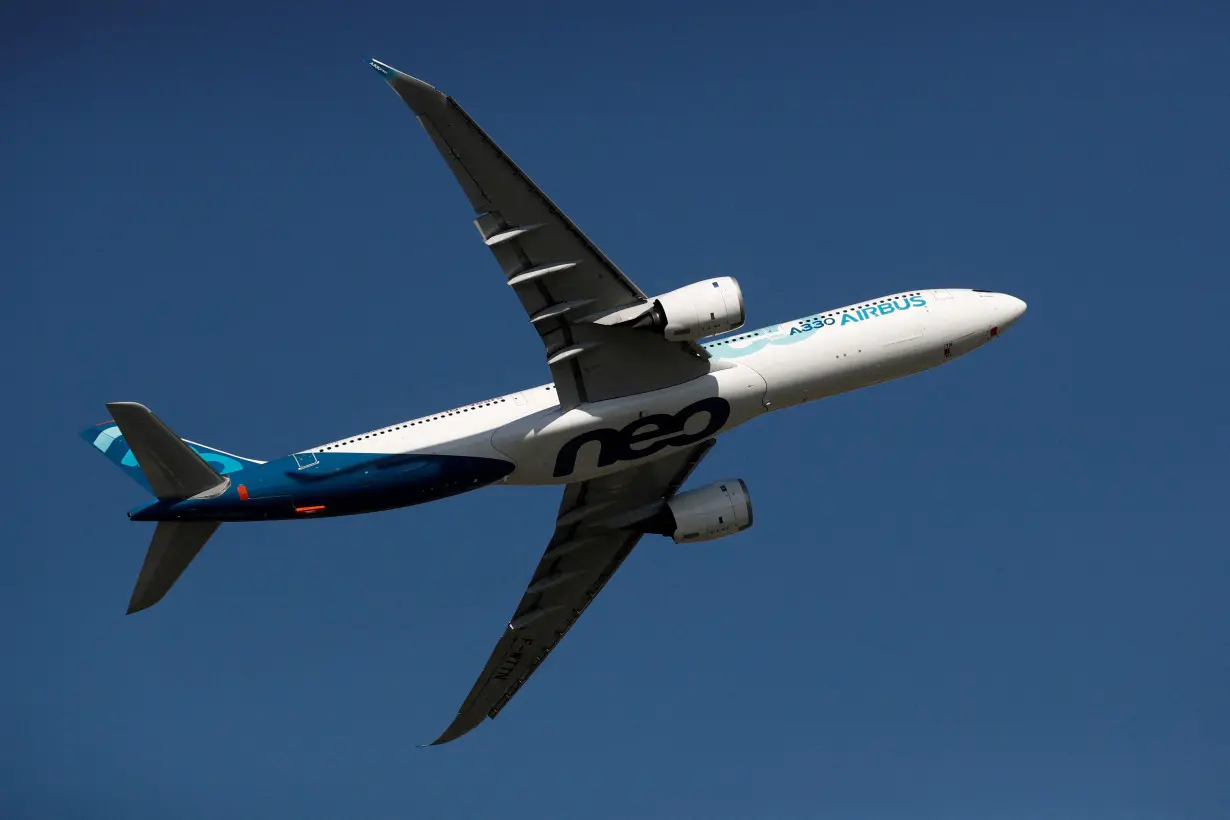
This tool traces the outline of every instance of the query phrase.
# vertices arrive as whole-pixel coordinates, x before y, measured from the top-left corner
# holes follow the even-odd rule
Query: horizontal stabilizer
[[[186,499],[222,486],[226,481],[206,461],[147,408],[135,402],[116,402],[106,404],[155,495],[161,499]]]
[[[129,614],[148,608],[162,599],[219,526],[219,522],[175,521],[164,521],[158,523],[135,587],[127,610]]]

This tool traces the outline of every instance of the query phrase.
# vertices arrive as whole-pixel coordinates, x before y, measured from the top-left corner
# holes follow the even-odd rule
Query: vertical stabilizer
[[[179,437],[145,406],[134,402],[113,402],[107,406],[153,492],[159,498],[177,500],[188,498],[220,487],[226,481],[193,449]]]

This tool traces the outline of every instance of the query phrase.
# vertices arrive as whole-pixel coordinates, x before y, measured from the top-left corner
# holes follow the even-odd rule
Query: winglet
[[[486,712],[480,712],[476,715],[472,713],[467,714],[464,708],[454,720],[438,738],[428,745],[437,746],[448,743],[468,733],[477,727],[486,719],[491,716]]]
[[[423,81],[409,75],[373,58],[368,62],[372,68],[383,76],[386,81],[411,109],[417,115],[424,115],[432,106],[438,106],[446,100],[445,95],[437,89]]]

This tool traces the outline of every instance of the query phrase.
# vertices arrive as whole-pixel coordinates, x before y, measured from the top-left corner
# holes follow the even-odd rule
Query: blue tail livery
[[[148,491],[154,492],[137,460],[136,456],[117,423],[112,419],[81,431],[81,437],[96,448],[130,477]],[[246,468],[251,469],[265,462],[239,456],[188,440],[181,439],[221,476],[231,476]]]
[[[107,405],[113,416],[111,420],[83,431],[81,435],[134,479],[158,498],[151,506],[224,494],[231,484],[229,475],[243,470],[245,462],[257,467],[258,463],[182,440],[145,406],[131,402],[115,402]],[[218,522],[166,520],[158,523],[128,606],[129,614],[147,608],[162,599],[218,527]]]

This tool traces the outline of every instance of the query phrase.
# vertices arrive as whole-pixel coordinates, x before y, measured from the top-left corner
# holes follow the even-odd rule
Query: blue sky
[[[0,813],[7,817],[196,817],[993,818],[1217,818],[1230,814],[1230,555],[1225,534],[1230,380],[1227,367],[1230,15],[1213,3],[1034,6],[735,4],[521,4],[215,7],[154,12],[131,5],[3,11],[0,148],[8,439],[0,601],[7,671],[0,678]],[[447,726],[512,611],[549,534],[557,489],[505,487],[373,517],[224,527],[163,604],[131,618],[123,614],[150,532],[123,516],[143,494],[75,436],[117,399],[147,403],[183,436],[263,459],[358,431],[547,381],[539,344],[474,231],[467,202],[413,117],[364,61],[373,55],[453,95],[644,291],[661,292],[715,273],[740,279],[754,327],[893,291],[946,285],[1004,290],[1028,300],[1029,314],[997,343],[934,372],[772,416],[723,439],[692,480],[744,477],[756,502],[756,526],[734,539],[685,547],[647,538],[564,643],[498,719],[445,748],[417,749]]]

